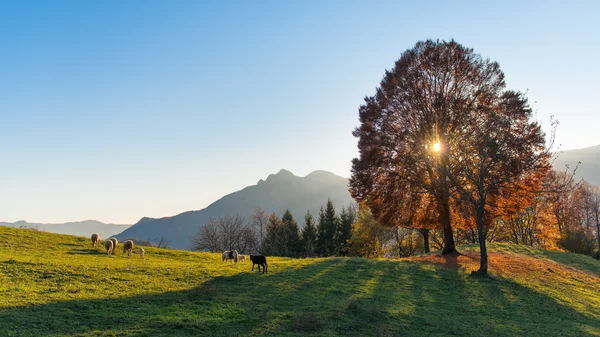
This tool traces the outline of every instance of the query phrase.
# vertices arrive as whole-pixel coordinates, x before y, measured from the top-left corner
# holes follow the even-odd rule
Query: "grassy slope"
[[[221,262],[218,254],[163,250],[148,248],[145,261],[136,256],[128,258],[120,254],[110,257],[98,249],[91,249],[89,239],[0,227],[0,336],[189,336],[279,335],[302,336],[444,336],[448,335],[497,336],[575,336],[600,335],[600,262],[581,255],[541,251],[512,245],[492,245],[491,268],[496,280],[471,279],[467,274],[478,264],[476,256],[444,257],[433,255],[393,261],[352,258],[300,259],[269,258],[269,274],[250,273],[251,264],[227,265]]]

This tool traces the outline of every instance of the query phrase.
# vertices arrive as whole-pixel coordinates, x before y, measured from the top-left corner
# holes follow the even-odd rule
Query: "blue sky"
[[[351,158],[357,155],[356,141],[350,133],[358,123],[358,108],[364,96],[373,94],[386,69],[391,68],[402,52],[422,39],[453,39],[500,63],[510,89],[527,91],[540,120],[547,126],[551,114],[560,120],[557,141],[566,149],[600,145],[598,94],[600,35],[598,2],[521,1],[495,2],[473,1],[448,2],[350,1],[231,1],[220,4],[197,1],[5,1],[0,6],[0,221],[60,222],[89,219],[119,223],[133,223],[143,216],[161,217],[202,208],[226,194],[240,189],[285,167],[301,177],[319,168],[349,177]]]

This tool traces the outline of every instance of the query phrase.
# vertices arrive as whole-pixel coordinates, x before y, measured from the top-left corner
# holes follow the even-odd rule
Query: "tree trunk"
[[[449,198],[446,194],[446,196],[442,197],[440,201],[438,206],[439,210],[440,223],[443,229],[444,243],[442,254],[447,254],[458,253],[456,249],[454,240],[453,235],[450,216]]]
[[[488,259],[486,243],[486,235],[483,221],[483,217],[484,207],[479,207],[476,211],[476,219],[478,230],[478,237],[480,249],[480,267],[478,271],[471,273],[480,276],[488,276]]]
[[[424,244],[424,249],[425,253],[429,253],[430,252],[429,235],[429,229],[421,229],[420,231],[423,236]]]

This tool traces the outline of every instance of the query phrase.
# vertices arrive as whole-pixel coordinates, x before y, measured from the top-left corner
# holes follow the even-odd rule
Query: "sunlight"
[[[433,144],[433,151],[435,152],[439,152],[441,149],[441,145],[439,141],[438,141]]]

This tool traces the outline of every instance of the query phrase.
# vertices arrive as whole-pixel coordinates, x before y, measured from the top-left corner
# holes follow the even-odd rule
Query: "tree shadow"
[[[448,265],[444,267],[410,261],[393,261],[346,258],[327,259],[299,267],[288,267],[265,274],[252,272],[217,277],[188,290],[115,298],[63,301],[39,305],[30,305],[0,309],[0,331],[9,336],[232,336],[286,335],[293,336],[319,335],[342,336],[520,336],[533,335],[556,336],[590,336],[599,323],[596,319],[559,304],[551,298],[507,279],[489,280],[473,279],[455,266],[461,263],[447,255]],[[557,322],[548,322],[549,316]]]
[[[485,278],[471,278],[468,269],[462,270],[463,264],[453,256],[444,256],[443,268],[416,262],[407,262],[406,268],[391,266],[385,269],[389,271],[380,281],[372,299],[373,305],[382,319],[383,331],[391,331],[393,336],[446,336],[450,335],[465,336],[592,336],[600,334],[600,327],[598,319],[557,302],[555,299],[506,278],[498,277],[494,280]],[[382,331],[382,326],[375,326],[375,331]],[[461,256],[461,258],[477,259],[475,257]]]

